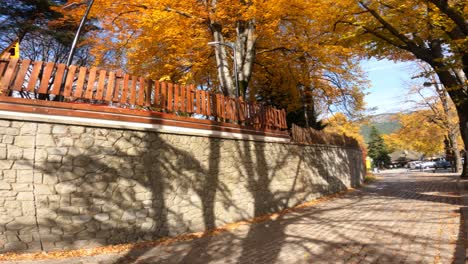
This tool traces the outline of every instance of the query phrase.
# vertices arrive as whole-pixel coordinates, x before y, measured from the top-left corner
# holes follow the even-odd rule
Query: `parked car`
[[[435,162],[431,161],[413,161],[408,163],[410,169],[423,169],[434,168],[435,166]]]
[[[409,164],[409,168],[412,169],[419,169],[420,167],[421,161],[412,161],[407,164]]]
[[[421,168],[422,166],[423,169],[434,168],[436,164],[434,161],[425,161],[423,162],[422,162],[419,168]]]
[[[450,162],[447,161],[443,159],[442,159],[435,161],[435,167],[433,168],[437,169],[441,168],[446,169],[451,167],[451,166]]]

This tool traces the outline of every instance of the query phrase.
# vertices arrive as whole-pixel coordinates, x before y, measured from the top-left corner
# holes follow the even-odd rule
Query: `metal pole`
[[[236,98],[239,98],[239,87],[238,76],[237,59],[237,53],[236,48],[234,43],[232,47],[231,47],[233,50],[233,54],[234,58],[233,62],[234,66],[235,77],[236,91]]]
[[[94,2],[94,0],[90,0],[88,4],[87,8],[81,20],[78,28],[73,41],[71,48],[66,64],[67,67],[71,65],[74,54],[76,49],[76,45],[78,41],[83,26],[86,21],[87,17]]]
[[[85,24],[87,17],[94,2],[94,0],[90,0],[87,7],[85,12],[81,20],[78,28],[75,34],[75,35],[66,63],[67,68],[66,66],[65,72],[62,78],[59,95],[53,100],[57,101],[62,102],[64,101],[64,97],[65,96],[61,95],[64,89],[65,84],[67,76],[68,76],[68,67],[71,65],[76,48],[77,43],[82,30],[84,24]]]

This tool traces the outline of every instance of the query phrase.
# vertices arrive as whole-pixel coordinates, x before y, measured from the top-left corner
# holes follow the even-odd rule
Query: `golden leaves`
[[[217,68],[215,64],[213,47],[206,44],[213,40],[211,29],[212,24],[219,24],[225,41],[235,41],[238,36],[236,30],[239,23],[243,21],[255,21],[255,33],[257,37],[255,63],[249,88],[253,98],[257,92],[265,91],[276,98],[274,103],[293,109],[299,100],[297,88],[299,84],[311,87],[324,92],[314,92],[313,96],[319,101],[333,104],[338,103],[343,91],[357,102],[356,109],[362,108],[361,91],[365,84],[357,65],[353,60],[355,50],[337,44],[339,36],[327,32],[333,19],[340,15],[324,8],[324,3],[338,9],[345,5],[329,0],[318,1],[284,0],[273,1],[255,0],[249,2],[220,0],[215,2],[190,0],[180,1],[164,0],[160,1],[144,0],[129,1],[119,0],[102,0],[96,2],[90,15],[102,29],[91,36],[92,55],[96,58],[95,63],[105,68],[124,68],[132,73],[139,73],[156,79],[169,75],[174,82],[195,83],[208,86],[217,86]],[[73,19],[79,19],[82,9],[69,11]],[[325,80],[325,73],[335,73],[335,80]],[[347,85],[340,87],[336,86],[339,78]]]
[[[329,133],[333,133],[345,135],[354,138],[359,142],[360,146],[365,146],[365,142],[363,137],[360,132],[360,123],[358,122],[349,120],[343,113],[338,113],[324,121],[327,125],[324,130],[325,132]]]
[[[422,110],[407,114],[400,115],[400,122],[402,126],[397,132],[389,135],[384,135],[385,142],[389,147],[390,149],[407,150],[412,150],[429,155],[441,154],[444,150],[443,142],[446,131],[438,125],[430,121],[429,117],[433,114],[428,110]]]

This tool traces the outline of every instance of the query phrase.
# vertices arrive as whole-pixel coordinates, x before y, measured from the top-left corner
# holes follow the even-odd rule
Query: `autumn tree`
[[[431,110],[425,109],[406,114],[402,114],[398,117],[402,128],[391,134],[383,136],[385,142],[389,149],[400,150],[412,150],[426,155],[427,156],[440,155],[444,150],[444,139],[446,135],[446,130],[442,127],[432,121],[431,118],[433,114]]]
[[[363,108],[363,89],[366,85],[353,51],[341,45],[329,34],[322,32],[332,21],[325,10],[321,10],[317,4],[304,1],[178,1],[158,1],[142,0],[129,2],[121,0],[104,0],[95,2],[91,14],[102,28],[89,40],[93,47],[91,52],[96,59],[96,64],[108,68],[122,68],[129,72],[155,79],[170,80],[174,82],[198,84],[200,88],[221,92],[230,96],[235,95],[235,88],[233,62],[237,64],[239,84],[243,96],[250,100],[259,101],[282,108],[287,108],[289,112],[300,110],[302,106],[301,88],[315,100],[309,103],[310,111],[342,110],[351,113]],[[77,19],[83,11],[78,9],[65,14]],[[226,46],[232,44],[238,56],[233,56],[232,49]],[[227,44],[209,46],[208,41]],[[103,12],[108,15],[100,16]]]
[[[330,6],[329,11],[341,15],[334,24],[335,31],[342,36],[342,40],[350,44],[358,44],[368,50],[370,56],[385,57],[396,60],[422,60],[432,67],[438,78],[455,104],[460,122],[459,124],[462,137],[466,147],[468,140],[468,84],[467,80],[468,62],[468,21],[466,16],[468,9],[467,1],[457,0],[420,0],[416,1],[400,0],[368,1],[369,0],[343,1],[331,4],[329,0],[323,0],[322,4]],[[468,177],[468,162],[465,162],[463,177]],[[465,153],[465,161],[468,158]]]
[[[446,89],[443,88],[434,72],[425,65],[420,64],[419,67],[422,71],[414,77],[422,78],[425,82],[421,85],[416,85],[411,88],[409,95],[412,95],[419,99],[412,100],[415,105],[418,109],[424,109],[430,111],[422,111],[421,114],[426,114],[426,121],[436,125],[445,131],[446,134],[443,141],[446,142],[446,146],[450,160],[454,162],[454,168],[455,172],[460,172],[462,164],[460,158],[459,142],[460,132],[458,124],[459,122],[454,105],[447,93]]]
[[[363,121],[354,120],[350,120],[344,113],[338,113],[324,120],[326,126],[324,130],[326,132],[339,134],[354,138],[358,141],[361,146],[366,146],[365,141],[360,131],[360,127]]]

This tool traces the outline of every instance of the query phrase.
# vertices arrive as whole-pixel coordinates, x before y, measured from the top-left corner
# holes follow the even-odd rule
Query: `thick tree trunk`
[[[236,32],[237,32],[236,45],[237,52],[238,56],[237,56],[236,60],[238,71],[238,76],[239,84],[241,95],[245,96],[247,89],[252,73],[255,56],[255,45],[256,41],[255,30],[255,25],[254,21],[251,20],[247,21],[238,21]]]
[[[215,54],[216,62],[217,66],[218,78],[220,84],[220,88],[223,94],[227,96],[231,96],[235,95],[236,90],[234,82],[231,73],[229,65],[228,58],[226,51],[226,47],[223,45],[215,45]],[[214,22],[211,26],[214,42],[224,43],[224,38],[222,34],[222,26]]]
[[[255,30],[255,25],[254,21],[251,20],[247,21],[238,21],[236,31],[237,35],[234,44],[236,51],[236,56],[232,55],[232,64],[229,58],[226,45],[219,44],[215,46],[215,54],[218,74],[218,78],[222,91],[225,95],[232,96],[236,96],[236,91],[235,74],[233,64],[235,63],[237,67],[237,74],[240,90],[240,94],[245,96],[252,73],[255,56],[255,45],[256,41]],[[210,26],[214,42],[223,43],[227,44],[222,33],[222,26],[217,23],[212,23]]]
[[[465,144],[463,158],[464,156],[464,163],[462,172],[461,177],[464,178],[468,178],[468,153],[467,149],[468,141],[468,104],[465,104],[465,108],[464,109],[460,109],[459,113],[460,123],[460,130],[462,138]]]

